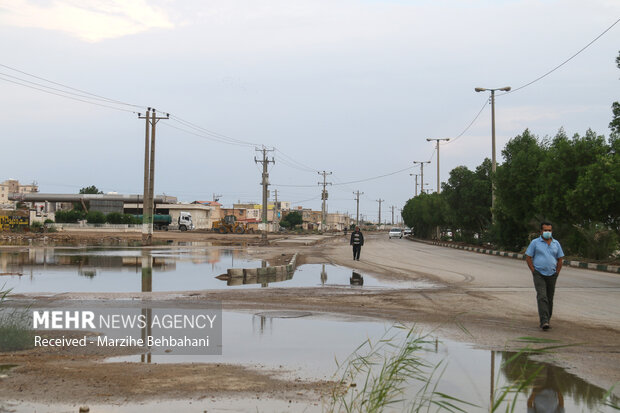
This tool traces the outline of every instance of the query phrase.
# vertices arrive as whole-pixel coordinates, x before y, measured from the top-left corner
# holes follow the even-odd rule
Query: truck
[[[171,230],[178,229],[181,231],[193,230],[194,228],[191,213],[187,212],[181,211],[177,222],[173,225],[171,215],[167,214],[153,214],[153,226],[155,230]],[[143,219],[143,215],[135,215],[136,219],[142,221]]]

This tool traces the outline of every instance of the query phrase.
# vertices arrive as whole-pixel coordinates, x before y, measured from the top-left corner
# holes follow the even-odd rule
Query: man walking
[[[562,268],[564,254],[559,242],[552,237],[552,224],[544,221],[541,225],[541,236],[532,240],[526,251],[526,261],[529,268],[532,273],[537,296],[537,303],[539,316],[540,326],[544,331],[550,329],[550,321],[552,314],[555,285],[560,272]]]
[[[350,243],[353,247],[353,259],[359,261],[360,254],[362,245],[364,244],[364,239],[363,235],[360,230],[359,226],[356,226],[354,232],[351,233]]]

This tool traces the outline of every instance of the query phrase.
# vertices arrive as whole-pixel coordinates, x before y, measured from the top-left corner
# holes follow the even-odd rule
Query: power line
[[[240,145],[251,146],[251,147],[260,146],[258,143],[251,142],[238,139],[216,132],[207,129],[172,114],[170,114],[171,119],[183,125],[218,139],[223,142],[223,141],[227,141],[234,144]]]
[[[508,92],[501,94],[496,95],[501,96],[513,93],[524,88],[529,86],[534,83],[544,78],[558,69],[567,63],[585,50],[599,39],[615,26],[616,24],[620,22],[620,18],[585,46],[577,52],[557,66],[547,72],[541,76],[527,83]]]
[[[95,94],[76,88],[69,86],[38,76],[20,70],[1,63],[0,62],[0,66],[31,77],[62,87],[68,89],[72,90],[98,98],[109,102],[133,107],[143,109],[147,107],[136,105],[113,99],[107,98],[103,96]],[[19,79],[30,83],[34,83],[21,79]],[[9,74],[5,76],[10,76]],[[48,87],[47,85],[43,87]],[[65,93],[70,93],[69,91]]]
[[[36,90],[46,93],[77,101],[89,104],[103,107],[120,111],[132,113],[139,113],[133,110],[124,109],[90,101],[71,96],[68,96],[64,94],[54,92],[36,87],[32,86],[5,78],[0,73],[0,80],[1,80],[19,85]],[[61,92],[64,93],[70,93],[68,92]]]
[[[317,169],[313,168],[310,167],[298,161],[286,154],[280,150],[276,148],[275,149],[275,150],[285,157],[289,159],[292,162],[306,169],[307,171],[312,172],[319,172]]]
[[[397,174],[411,169],[415,167],[410,166],[406,168],[393,172],[378,176],[368,178],[359,180],[345,182],[339,183],[334,183],[334,185],[344,185],[356,183],[365,182],[378,179],[389,176]]]

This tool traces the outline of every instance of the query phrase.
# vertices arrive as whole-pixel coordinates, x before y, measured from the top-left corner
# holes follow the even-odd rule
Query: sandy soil
[[[257,257],[273,259],[299,251],[298,263],[328,263],[344,265],[392,279],[416,279],[434,282],[436,288],[408,290],[382,290],[339,288],[279,288],[183,292],[174,294],[175,300],[221,300],[225,308],[258,310],[271,309],[291,309],[368,316],[385,320],[420,324],[428,329],[438,329],[441,336],[475,344],[482,348],[511,351],[522,347],[517,338],[526,336],[552,338],[573,346],[556,349],[551,359],[546,359],[603,388],[609,388],[620,379],[620,330],[615,315],[601,314],[595,324],[590,317],[562,319],[552,330],[552,336],[537,329],[537,317],[530,301],[525,305],[518,289],[479,289],[482,279],[438,275],[423,268],[404,265],[402,257],[390,256],[389,246],[382,255],[355,262],[351,260],[349,247],[344,237],[332,237],[310,246],[298,245],[253,247],[248,251]],[[151,365],[119,363],[99,363],[103,355],[66,356],[59,354],[21,354],[0,356],[0,364],[13,363],[21,366],[0,382],[1,391],[11,398],[46,400],[61,400],[75,394],[88,394],[88,401],[97,402],[157,397],[166,398],[193,398],[242,392],[280,399],[308,397],[306,392],[321,393],[330,385],[324,382],[292,382],[274,377],[271,372],[230,365]],[[138,293],[116,294],[96,293],[90,294],[61,294],[52,299],[89,298],[118,298],[135,297]],[[164,233],[161,237],[197,241],[209,239],[203,234]],[[234,242],[245,240],[257,241],[257,236],[234,236]],[[172,297],[166,293],[146,293],[153,297]],[[233,241],[232,237],[208,233],[208,237],[223,237]],[[533,288],[523,294],[531,299]],[[88,236],[81,234],[77,238],[91,240]],[[374,236],[368,236],[370,244]],[[124,235],[114,234],[122,239]]]

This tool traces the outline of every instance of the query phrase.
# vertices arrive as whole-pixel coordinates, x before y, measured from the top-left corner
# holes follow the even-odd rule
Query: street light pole
[[[440,141],[445,140],[443,141],[448,141],[451,139],[447,138],[434,138],[436,139],[427,138],[426,140],[430,142],[431,141],[436,141],[437,161],[437,192],[439,195],[440,191],[440,165],[439,150],[440,146],[439,145]]]
[[[423,171],[423,167],[425,163],[429,163],[430,165],[430,161],[414,161],[413,164],[419,163],[421,167],[421,189],[420,193],[423,194],[424,192],[424,182]]]
[[[509,92],[511,89],[510,85],[502,88],[486,88],[476,87],[474,91],[478,92],[491,91],[492,121],[492,174],[494,177],[496,170],[496,150],[495,127],[495,118],[494,99],[495,91],[502,91]],[[492,215],[492,220],[494,223],[494,214],[495,202],[495,186],[493,183],[492,188],[492,205],[491,209]]]

